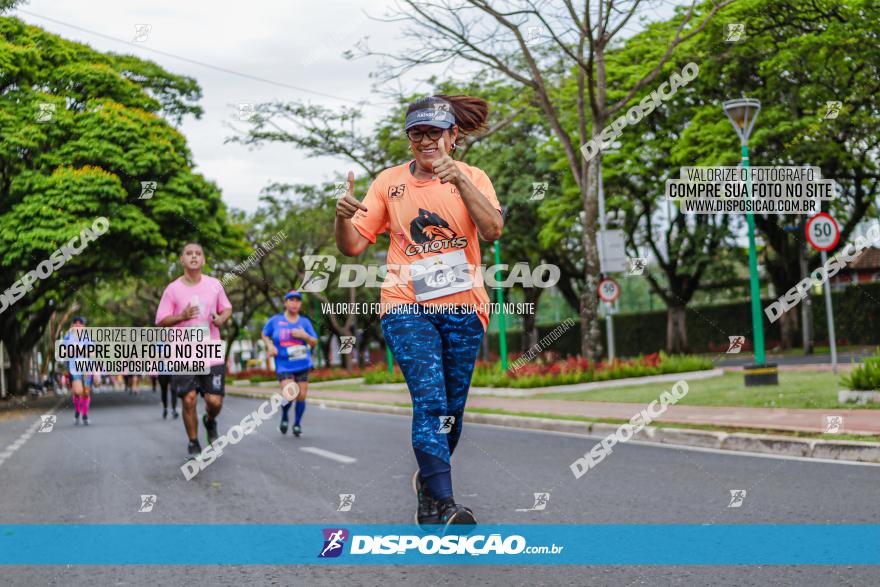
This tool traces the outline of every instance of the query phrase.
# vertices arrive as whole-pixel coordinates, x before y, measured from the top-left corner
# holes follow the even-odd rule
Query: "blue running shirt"
[[[297,328],[301,328],[311,336],[317,338],[317,335],[309,319],[301,316],[294,322],[290,322],[282,312],[270,318],[263,329],[262,334],[271,338],[279,353],[275,358],[276,372],[297,372],[311,368],[311,351],[309,345],[303,340],[293,336],[291,332]]]

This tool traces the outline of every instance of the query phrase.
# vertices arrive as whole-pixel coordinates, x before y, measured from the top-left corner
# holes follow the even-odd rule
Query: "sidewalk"
[[[615,379],[611,380],[552,386],[525,388],[497,387],[480,387],[472,386],[469,390],[469,397],[484,395],[512,397],[528,397],[537,396],[548,393],[574,393],[635,385],[651,384],[674,383],[680,380],[688,381],[711,378],[723,375],[724,370],[719,368],[705,370],[640,377]],[[406,383],[382,384],[370,385],[371,390],[408,392]],[[331,382],[326,382],[324,388],[332,388]]]
[[[859,409],[800,409],[696,406],[668,406],[667,410],[657,421],[672,423],[703,424],[717,426],[822,433],[826,432],[826,416],[837,415],[844,417],[840,433],[864,435],[880,435],[880,414],[877,410]],[[507,412],[545,414],[560,416],[628,420],[645,408],[643,404],[519,398],[470,396],[467,407],[503,410]],[[404,392],[384,391],[336,391],[325,388],[310,388],[309,398],[340,400],[358,402],[373,402],[411,406],[409,394]],[[264,387],[240,386],[237,390],[268,395],[276,390]]]

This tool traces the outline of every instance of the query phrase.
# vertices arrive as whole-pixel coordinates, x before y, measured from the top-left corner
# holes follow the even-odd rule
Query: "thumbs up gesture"
[[[353,172],[349,171],[347,181],[347,189],[345,194],[337,201],[336,210],[336,215],[344,219],[351,219],[358,210],[367,211],[367,207],[354,197],[354,176]]]
[[[437,160],[433,163],[433,173],[440,179],[441,183],[451,183],[457,187],[463,176],[454,160],[450,157],[446,146],[444,137],[442,135],[438,142],[439,156]]]

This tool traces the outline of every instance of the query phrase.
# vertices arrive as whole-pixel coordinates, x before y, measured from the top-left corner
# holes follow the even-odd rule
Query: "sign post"
[[[617,234],[607,229],[603,179],[600,153],[599,161],[598,187],[599,222],[600,226],[598,237],[600,268],[603,277],[614,270],[608,257],[608,249],[612,242],[619,243],[622,250],[623,236],[623,231],[619,231]],[[613,319],[610,312],[606,314],[606,333],[609,361],[613,361],[615,354],[614,340],[613,333]],[[624,270],[622,267],[618,270]]]
[[[806,224],[806,237],[810,245],[821,253],[821,260],[823,267],[827,261],[827,252],[833,249],[838,244],[840,236],[839,227],[834,218],[828,214],[823,212],[811,218]],[[830,282],[826,282],[823,286],[828,327],[828,332],[833,372],[837,374],[837,360],[836,337],[834,327],[833,310],[830,287]]]
[[[604,278],[598,285],[598,295],[601,300],[606,303],[607,308],[606,317],[606,331],[609,349],[608,348],[609,363],[614,361],[615,356],[614,347],[614,339],[612,315],[612,310],[613,304],[619,297],[621,293],[620,285],[614,280],[610,278]]]

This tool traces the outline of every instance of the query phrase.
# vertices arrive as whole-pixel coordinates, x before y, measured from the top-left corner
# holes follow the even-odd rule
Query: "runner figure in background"
[[[262,332],[262,337],[270,357],[275,357],[276,373],[284,395],[289,398],[293,395],[290,390],[298,390],[295,403],[295,416],[293,428],[293,434],[298,437],[301,433],[301,422],[305,409],[308,384],[308,375],[311,368],[311,351],[318,343],[317,335],[309,319],[300,315],[303,295],[294,290],[287,293],[284,299],[285,311],[270,318]],[[286,434],[289,423],[289,411],[293,402],[289,401],[282,405],[282,414],[279,428],[282,434]]]
[[[221,283],[217,278],[201,274],[206,260],[201,245],[197,243],[186,243],[179,259],[185,273],[166,287],[157,310],[155,322],[157,326],[184,328],[191,327],[207,329],[210,340],[221,340],[219,327],[232,315],[232,307]],[[202,449],[198,440],[197,395],[202,394],[206,411],[202,418],[208,445],[218,438],[216,419],[222,408],[225,391],[225,361],[221,358],[210,360],[210,373],[203,375],[182,374],[171,376],[171,389],[183,400],[183,418],[189,442],[188,451],[190,456],[198,455]]]

